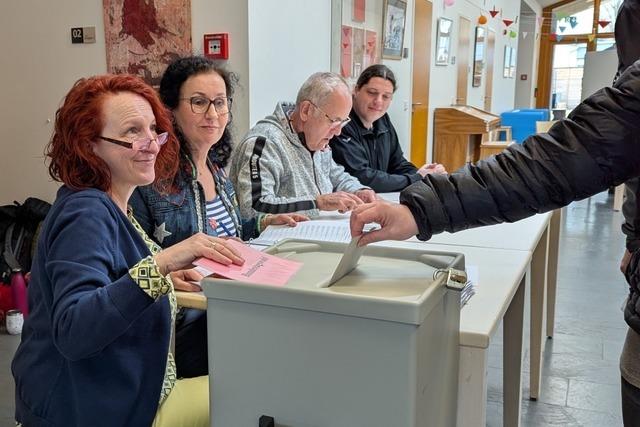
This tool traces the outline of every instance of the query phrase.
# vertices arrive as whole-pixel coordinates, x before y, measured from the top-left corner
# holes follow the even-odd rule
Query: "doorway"
[[[494,62],[494,58],[496,34],[494,30],[489,29],[487,37],[486,50],[486,79],[485,90],[484,103],[483,107],[485,111],[490,112],[491,111],[492,99]]]
[[[432,2],[425,0],[416,0],[414,19],[414,49],[414,53],[412,69],[412,103],[411,126],[411,143],[410,156],[411,162],[419,167],[426,163],[427,157],[429,106],[429,89],[431,58]]]
[[[471,22],[467,17],[459,16],[459,33],[457,55],[457,79],[456,104],[461,105],[466,105],[467,101],[469,66],[470,38]]]
[[[558,44],[554,45],[553,54],[553,61],[551,85],[550,104],[552,109],[563,109],[569,112],[580,103],[582,91],[582,81],[584,66],[584,61],[587,48],[587,43],[571,43],[569,44]]]
[[[520,24],[520,31],[518,32],[517,47],[517,63],[515,75],[515,87],[514,108],[532,108],[535,104],[535,92],[539,43],[537,37],[539,36],[538,29],[538,18],[535,11],[532,10],[525,1],[521,1]]]

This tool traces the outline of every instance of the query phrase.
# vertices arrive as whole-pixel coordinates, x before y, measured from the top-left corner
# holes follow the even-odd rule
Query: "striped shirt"
[[[235,225],[219,195],[218,195],[211,201],[206,201],[206,216],[207,220],[213,229],[215,229],[217,236],[223,237],[225,236],[236,237],[237,233]]]

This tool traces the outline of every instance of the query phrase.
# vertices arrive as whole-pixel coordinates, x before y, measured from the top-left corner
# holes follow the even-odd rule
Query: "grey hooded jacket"
[[[286,103],[278,103],[273,114],[260,121],[252,128],[241,142],[234,147],[230,167],[230,177],[235,185],[236,193],[242,215],[250,217],[258,213],[273,213],[299,212],[314,216],[318,214],[316,199],[318,195],[341,191],[352,193],[365,188],[356,178],[346,173],[343,167],[335,163],[329,150],[312,152],[308,150],[290,124],[288,115],[294,110],[294,104]]]

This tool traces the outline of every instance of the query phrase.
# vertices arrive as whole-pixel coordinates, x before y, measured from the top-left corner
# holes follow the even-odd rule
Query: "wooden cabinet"
[[[475,162],[481,158],[481,144],[490,140],[490,133],[500,126],[500,120],[498,116],[471,106],[457,105],[449,107],[435,109],[434,120],[434,161],[443,164],[449,172],[453,172],[468,162]]]

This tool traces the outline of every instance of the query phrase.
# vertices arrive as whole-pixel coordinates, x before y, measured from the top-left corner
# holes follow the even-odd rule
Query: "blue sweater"
[[[150,426],[157,412],[170,340],[170,307],[166,296],[154,301],[129,276],[128,269],[150,254],[144,242],[126,217],[104,192],[92,189],[75,192],[63,186],[44,223],[33,265],[29,293],[30,314],[24,325],[21,342],[11,366],[16,384],[16,420],[27,426]]]

